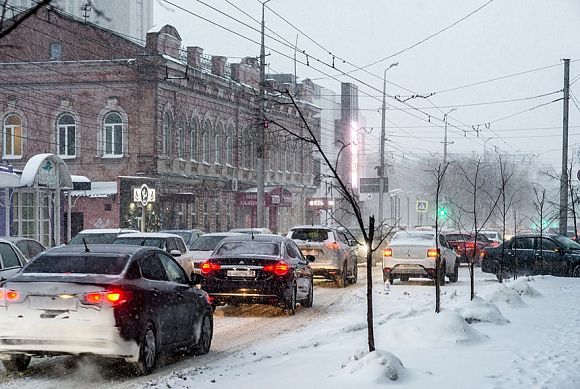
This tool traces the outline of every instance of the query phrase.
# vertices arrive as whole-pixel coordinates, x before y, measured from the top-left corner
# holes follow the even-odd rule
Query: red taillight
[[[434,248],[429,248],[427,251],[427,257],[432,258],[436,258],[438,255],[438,249]]]
[[[91,304],[98,304],[102,302],[103,298],[103,297],[102,293],[98,292],[94,292],[96,293],[89,293],[85,295],[85,302]]]
[[[390,248],[385,248],[383,252],[383,257],[392,257],[392,249]]]
[[[338,242],[334,241],[328,241],[324,243],[325,247],[326,247],[332,250],[338,250],[340,249],[340,245]]]
[[[97,305],[106,302],[114,306],[119,305],[125,303],[128,299],[128,293],[120,291],[106,291],[102,292],[97,292],[87,293],[84,298],[84,304],[90,304]]]
[[[469,249],[473,249],[476,245],[475,242],[466,242],[465,245],[465,247]]]
[[[212,272],[214,271],[218,271],[222,268],[219,264],[208,260],[202,263],[200,269],[202,274],[204,275],[208,275]]]
[[[268,272],[274,273],[275,275],[282,276],[286,275],[289,271],[289,266],[284,262],[280,261],[276,263],[277,264],[263,266],[263,271]]]

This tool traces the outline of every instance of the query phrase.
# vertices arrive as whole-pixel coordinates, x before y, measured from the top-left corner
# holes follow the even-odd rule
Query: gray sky
[[[561,157],[562,101],[535,108],[562,97],[563,79],[563,58],[572,58],[571,81],[580,78],[580,0],[406,0],[316,0],[270,0],[266,9],[267,32],[266,42],[270,72],[293,73],[293,47],[298,33],[298,77],[311,79],[339,93],[341,81],[357,83],[360,89],[359,103],[368,127],[375,129],[366,144],[372,144],[367,152],[374,154],[378,149],[383,70],[395,61],[400,64],[388,71],[387,94],[405,99],[414,94],[427,95],[434,93],[429,99],[416,98],[407,101],[410,106],[389,98],[388,123],[388,149],[398,157],[414,158],[413,153],[442,153],[443,115],[453,108],[458,108],[449,115],[449,153],[482,152],[486,140],[490,149],[496,147],[503,152],[537,154],[541,162],[557,164]],[[179,9],[163,0],[155,0],[155,24],[172,24],[179,30],[185,45],[202,46],[206,54],[227,56],[234,62],[240,61],[235,57],[257,56],[259,51],[259,27],[261,4],[256,0],[202,0],[207,4],[252,27],[247,27],[225,16],[196,0],[170,0],[191,13]],[[390,56],[455,23],[482,6],[480,10],[455,25],[411,49],[363,70],[352,72],[349,77],[338,75]],[[570,146],[580,142],[580,108],[570,100]],[[553,65],[546,69],[454,90],[446,90]],[[570,88],[580,107],[580,79]],[[191,14],[204,17],[242,36],[236,35]],[[307,67],[304,51],[309,55]],[[335,69],[331,68],[334,54]],[[478,138],[474,128],[480,129]],[[287,24],[291,22],[299,31]]]

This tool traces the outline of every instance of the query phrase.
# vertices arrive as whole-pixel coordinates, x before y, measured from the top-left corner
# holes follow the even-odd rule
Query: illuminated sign
[[[149,187],[144,183],[141,187],[133,189],[133,202],[140,202],[144,206],[151,202],[156,202],[156,193],[155,189]]]
[[[306,202],[308,208],[311,209],[332,209],[334,205],[334,201],[333,199],[325,198],[309,198]]]

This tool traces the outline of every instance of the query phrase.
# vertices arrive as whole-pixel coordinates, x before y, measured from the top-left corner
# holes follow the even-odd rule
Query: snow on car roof
[[[132,233],[124,233],[119,235],[118,238],[165,238],[174,237],[181,238],[179,235],[171,233],[151,232],[136,232]]]

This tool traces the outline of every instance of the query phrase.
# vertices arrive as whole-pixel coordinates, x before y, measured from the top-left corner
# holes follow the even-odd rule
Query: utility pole
[[[383,208],[385,179],[385,140],[386,118],[386,96],[387,98],[386,90],[387,80],[386,82],[387,71],[391,68],[398,65],[398,63],[392,63],[389,67],[384,70],[383,86],[382,115],[381,129],[380,142],[380,147],[379,151],[380,155],[380,165],[378,170],[379,176],[379,206],[378,225],[382,230],[383,220]]]
[[[559,224],[559,235],[567,236],[568,189],[568,125],[569,103],[569,81],[570,59],[564,59],[564,87],[563,92],[564,96],[563,103],[563,134],[562,157],[562,170],[560,182],[560,201]]]
[[[452,112],[457,110],[457,108],[454,108],[444,114],[444,118],[443,119],[445,127],[444,132],[444,140],[443,142],[444,146],[443,161],[443,165],[445,165],[447,161],[447,146],[452,142],[448,142],[447,137],[448,129],[447,116]]]
[[[262,3],[261,37],[260,62],[260,111],[258,125],[257,164],[257,214],[256,227],[264,227],[264,219],[265,197],[264,193],[265,189],[265,165],[264,161],[265,155],[265,86],[265,47],[264,43],[265,29],[265,20],[264,16],[265,10],[265,5],[271,0],[267,0]]]

